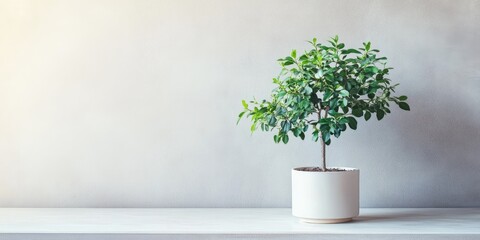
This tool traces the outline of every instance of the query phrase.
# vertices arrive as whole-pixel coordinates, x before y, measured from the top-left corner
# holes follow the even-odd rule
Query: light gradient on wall
[[[357,167],[361,169],[361,207],[455,207],[480,206],[480,77],[480,1],[337,1],[171,1],[45,1],[3,0],[0,4],[0,207],[290,207],[290,171],[292,167],[319,164],[320,145],[307,141],[294,140],[288,145],[275,145],[269,133],[250,134],[247,121],[235,126],[241,98],[267,97],[272,86],[271,79],[279,70],[276,59],[289,53],[293,48],[304,49],[308,47],[306,40],[316,37],[323,41],[337,33],[350,46],[359,47],[362,41],[369,40],[387,56],[394,69],[390,77],[401,84],[397,91],[410,97],[411,112],[396,110],[383,121],[359,122],[358,131],[345,133],[328,148],[329,165]]]

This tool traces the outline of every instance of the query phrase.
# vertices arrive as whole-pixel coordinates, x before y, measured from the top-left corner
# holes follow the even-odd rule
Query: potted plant
[[[308,133],[314,142],[321,141],[322,155],[319,167],[300,167],[292,169],[292,214],[305,222],[318,223],[335,223],[348,221],[359,215],[359,170],[354,168],[340,167],[326,167],[326,145],[330,145],[333,136],[338,138],[348,128],[357,129],[357,118],[364,118],[367,122],[374,114],[379,121],[390,112],[390,103],[396,103],[402,110],[410,110],[406,96],[392,96],[398,83],[393,85],[387,76],[392,68],[386,67],[387,58],[377,56],[379,50],[371,48],[371,42],[364,43],[362,48],[345,48],[345,43],[340,43],[337,36],[330,39],[328,45],[318,43],[315,38],[310,42],[312,49],[299,55],[294,49],[289,56],[278,60],[282,68],[279,75],[272,80],[276,87],[272,92],[270,100],[262,100],[242,101],[244,109],[239,115],[239,122],[242,117],[250,117],[253,123],[250,128],[252,132],[258,129],[265,131],[275,131],[273,138],[275,143],[288,143],[291,136],[305,139]]]

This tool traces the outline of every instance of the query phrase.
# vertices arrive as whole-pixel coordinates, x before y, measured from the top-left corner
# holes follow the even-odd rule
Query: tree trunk
[[[326,164],[326,145],[323,139],[323,137],[321,141],[322,147],[322,166],[321,164],[322,171],[326,172],[327,171]]]
[[[321,167],[322,171],[326,172],[327,171],[326,162],[326,144],[324,140],[323,139],[323,135],[320,131],[321,137],[320,135],[322,147],[322,162]],[[326,118],[328,116],[329,106],[327,106],[324,111],[325,111],[324,118]],[[321,111],[319,111],[318,114],[319,121],[320,123],[321,115]]]

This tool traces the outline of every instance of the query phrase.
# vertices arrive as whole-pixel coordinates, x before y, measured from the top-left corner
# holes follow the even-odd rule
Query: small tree
[[[244,100],[242,102],[244,109],[239,115],[239,122],[243,116],[251,117],[252,122],[251,129],[253,133],[259,126],[262,131],[277,131],[273,138],[276,143],[282,142],[286,144],[289,140],[289,133],[304,140],[307,132],[310,128],[313,141],[321,140],[322,150],[322,158],[321,171],[327,171],[326,162],[326,146],[332,142],[331,136],[339,137],[347,128],[347,124],[354,131],[357,127],[357,118],[363,117],[367,122],[374,113],[379,121],[389,112],[390,102],[396,103],[402,110],[410,110],[406,96],[396,97],[392,95],[397,84],[391,86],[391,80],[386,77],[392,68],[386,67],[386,57],[377,57],[379,50],[371,48],[371,42],[363,43],[363,48],[353,49],[346,49],[344,43],[340,43],[337,36],[329,40],[329,45],[319,44],[315,38],[309,42],[314,48],[298,56],[294,49],[289,56],[278,60],[282,68],[278,77],[273,79],[273,83],[277,85],[271,95],[271,100],[258,101],[254,99],[248,103]]]

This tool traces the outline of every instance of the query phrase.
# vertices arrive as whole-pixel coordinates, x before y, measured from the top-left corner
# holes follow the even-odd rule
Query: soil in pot
[[[295,168],[295,170],[300,171],[317,172],[325,172],[319,167],[298,167],[300,168]],[[335,172],[352,171],[350,170],[339,168],[328,168],[327,167],[326,172]]]

